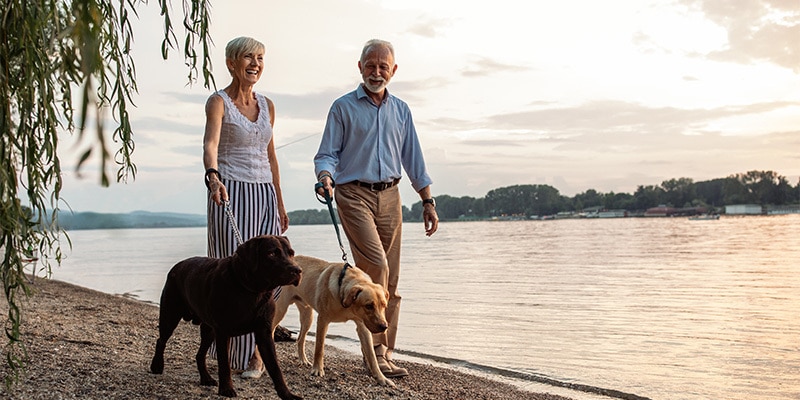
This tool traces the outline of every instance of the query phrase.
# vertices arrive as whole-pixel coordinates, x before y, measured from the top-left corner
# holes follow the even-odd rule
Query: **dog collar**
[[[340,273],[338,280],[338,284],[340,288],[342,287],[342,283],[346,273],[346,270],[352,266],[348,263],[345,263]]]

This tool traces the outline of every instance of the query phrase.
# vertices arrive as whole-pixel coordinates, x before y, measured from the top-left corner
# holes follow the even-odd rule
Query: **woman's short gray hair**
[[[395,56],[393,46],[389,41],[382,40],[378,39],[373,39],[366,42],[362,50],[360,60],[363,64],[368,53],[375,47],[383,47],[388,49],[393,59]]]
[[[225,51],[226,59],[236,60],[244,54],[253,53],[263,53],[265,49],[264,44],[250,37],[238,37],[228,42]]]

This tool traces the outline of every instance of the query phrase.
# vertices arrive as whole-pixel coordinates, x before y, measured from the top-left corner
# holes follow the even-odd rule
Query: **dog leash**
[[[232,228],[237,239],[239,245],[241,246],[244,242],[240,232],[238,228],[230,206],[230,201],[225,199],[224,203],[225,211],[227,215],[230,224]]]
[[[328,191],[324,189],[322,182],[315,183],[314,191],[318,201],[323,204],[327,205],[337,237],[340,249],[342,252],[342,260],[346,263],[339,278],[340,286],[346,269],[350,266],[347,258],[347,254],[344,247],[333,208],[332,199]],[[323,194],[324,198],[319,196],[318,190],[323,187]],[[335,184],[332,180],[332,187],[335,187]]]
[[[224,205],[228,220],[233,230],[239,246],[243,245],[244,241],[242,236],[239,230],[234,216],[230,207],[230,201],[225,199]],[[274,290],[273,299],[277,299],[281,292],[281,287],[279,287]],[[247,289],[247,287],[244,288]]]

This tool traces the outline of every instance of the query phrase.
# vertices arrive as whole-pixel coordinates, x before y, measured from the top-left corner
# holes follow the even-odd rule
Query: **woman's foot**
[[[251,369],[247,370],[242,373],[241,377],[245,379],[255,379],[260,378],[265,370],[263,366],[263,365],[258,369]]]
[[[256,352],[251,358],[248,365],[248,369],[242,373],[241,377],[245,379],[255,379],[260,378],[265,370],[263,363]]]

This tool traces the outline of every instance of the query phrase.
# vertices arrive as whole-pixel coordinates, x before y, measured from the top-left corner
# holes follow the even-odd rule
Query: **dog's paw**
[[[296,395],[290,392],[283,394],[279,394],[279,397],[283,400],[301,400],[304,398],[303,397]]]
[[[164,362],[163,358],[159,360],[155,358],[154,358],[151,363],[150,368],[151,373],[156,374],[162,374],[164,369]]]
[[[201,377],[201,383],[200,381],[201,386],[217,386],[217,381],[214,379],[210,377]]]
[[[312,374],[313,376],[324,377],[325,373],[323,368],[315,368],[312,370]]]
[[[237,397],[236,391],[231,387],[229,388],[223,388],[221,386],[218,392],[219,396],[230,397]]]
[[[303,364],[308,367],[311,367],[313,364],[306,358],[305,358],[301,360],[302,364]]]

